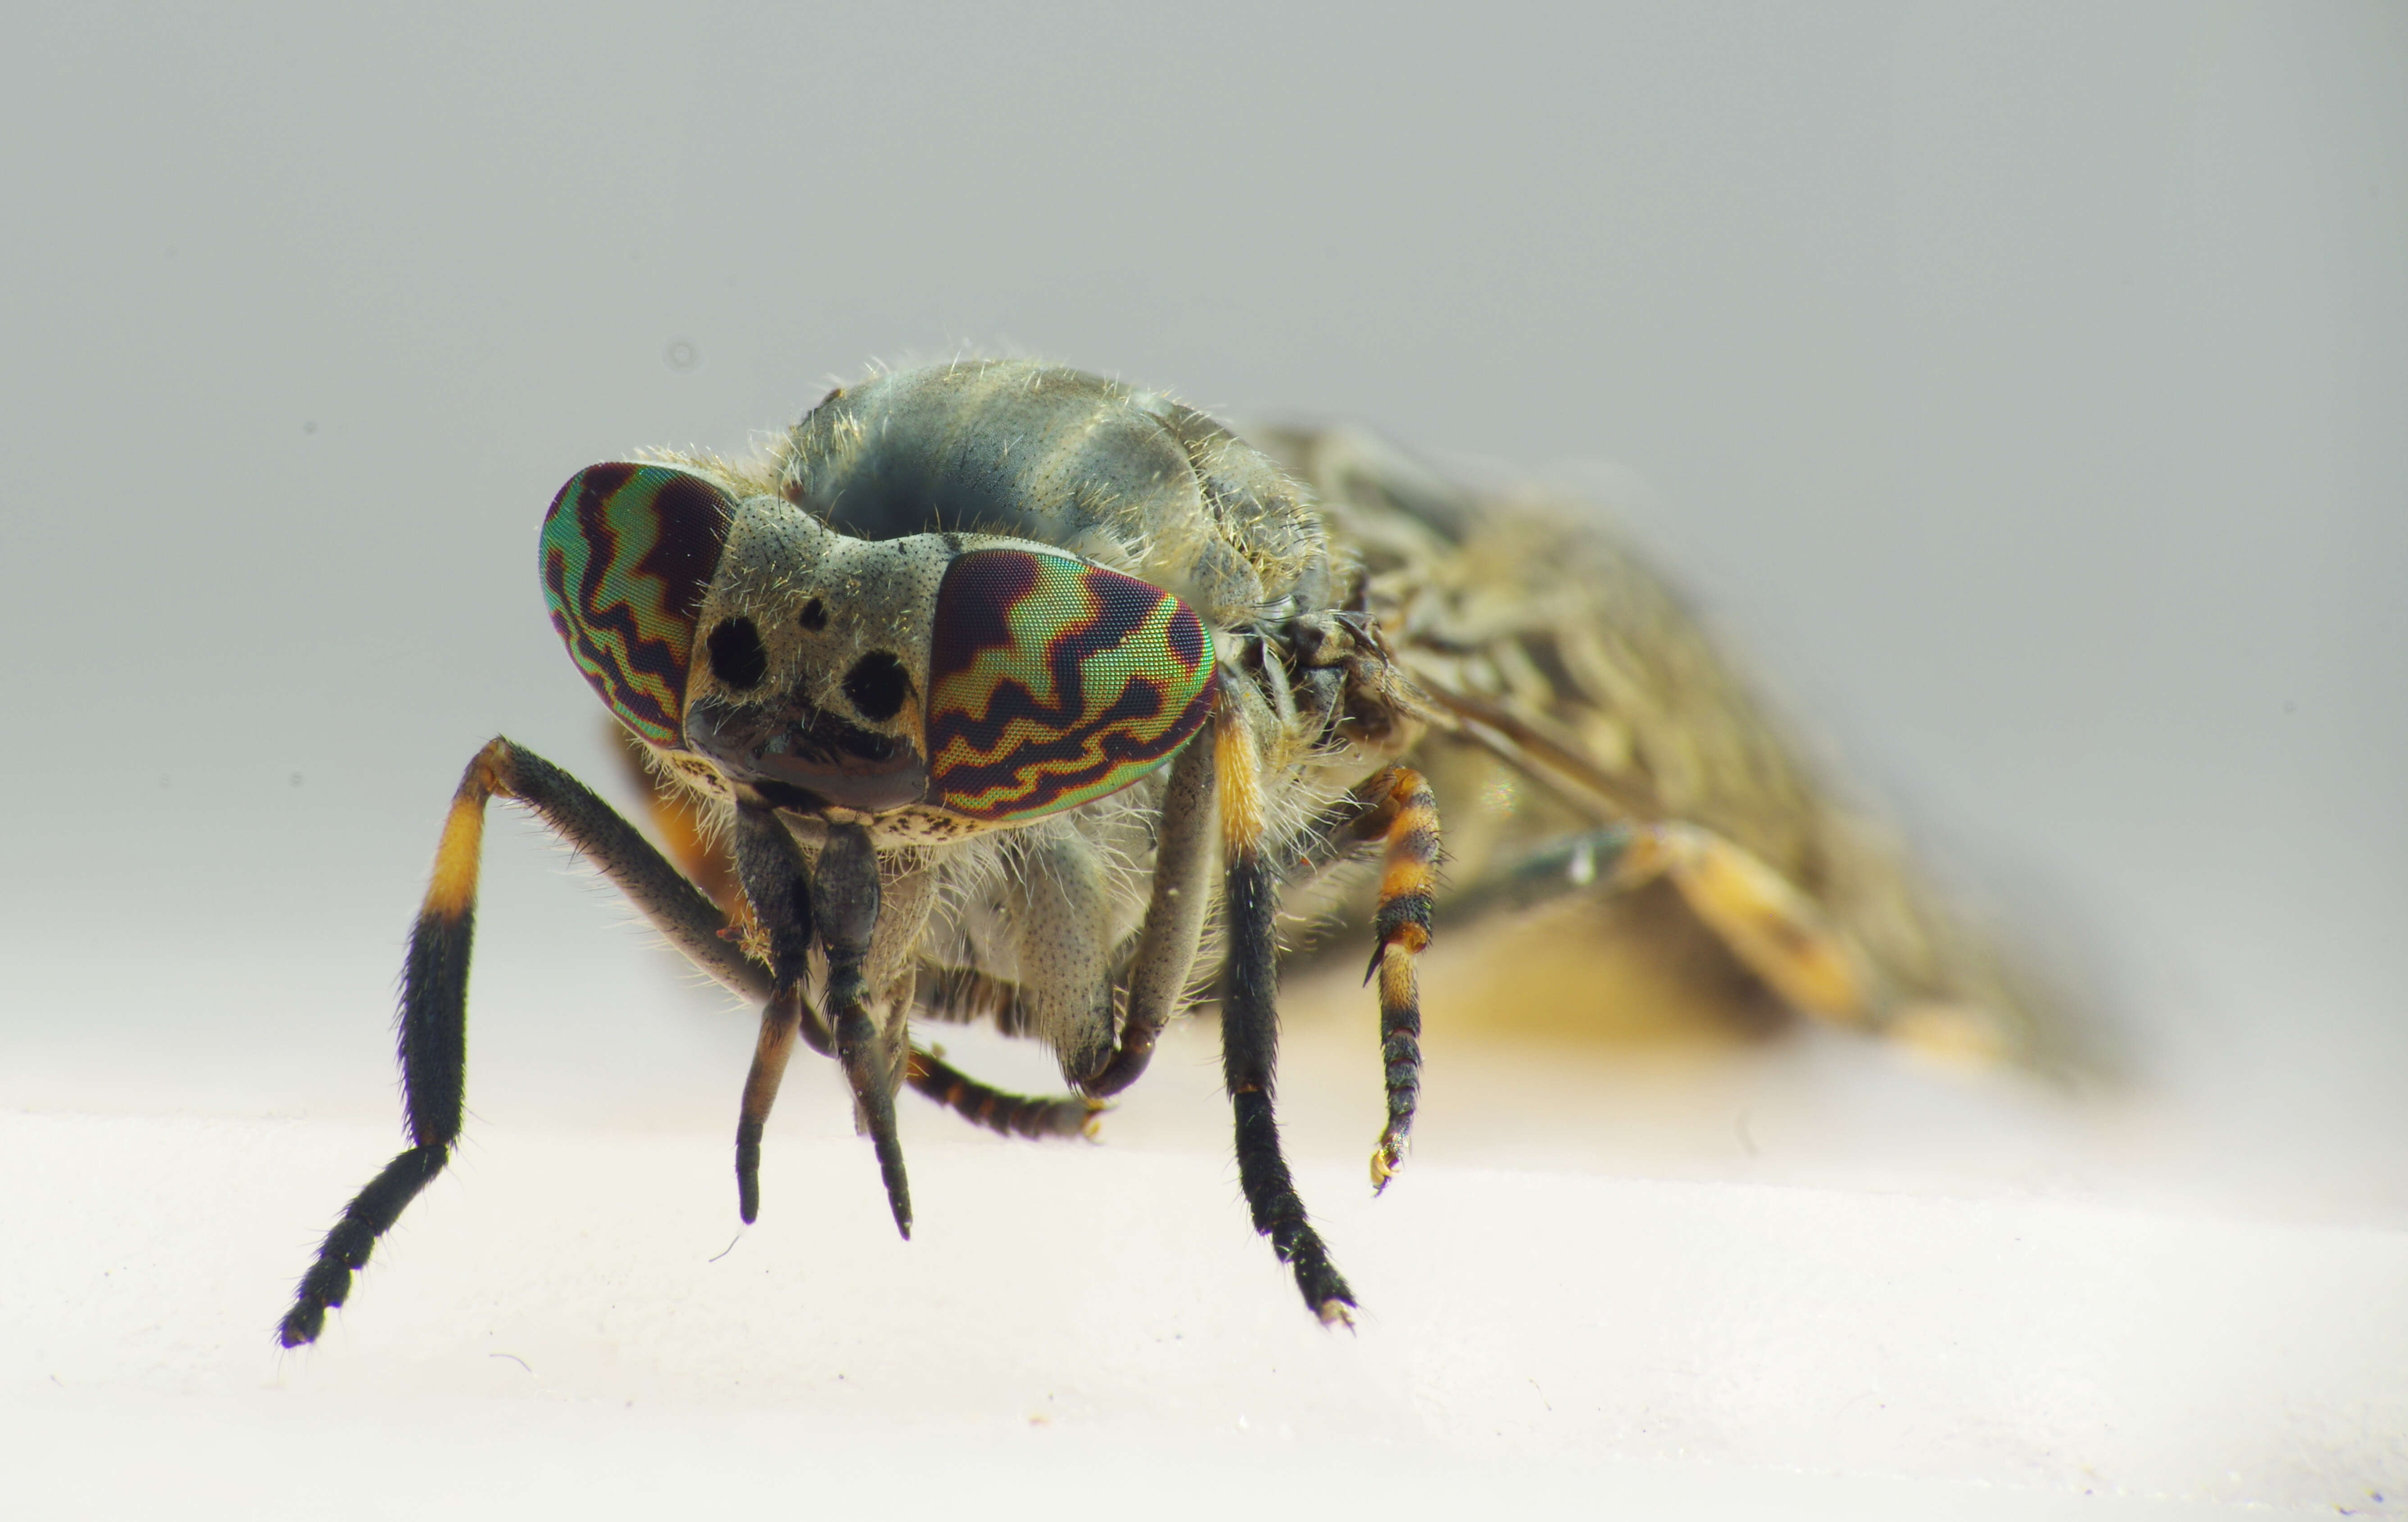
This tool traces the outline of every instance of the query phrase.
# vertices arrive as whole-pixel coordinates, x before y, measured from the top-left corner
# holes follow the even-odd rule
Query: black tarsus
[[[1220,1000],[1226,1083],[1234,1109],[1236,1151],[1241,1186],[1256,1231],[1269,1238],[1278,1256],[1289,1265],[1308,1307],[1325,1323],[1341,1321],[1356,1300],[1310,1222],[1281,1149],[1273,1105],[1278,1037],[1275,921],[1277,886],[1272,871],[1256,853],[1241,849],[1233,852],[1226,871],[1227,955]]]
[[[1383,1007],[1382,1057],[1387,1116],[1383,1134],[1383,1146],[1392,1139],[1399,1142],[1409,1136],[1418,1105],[1422,1059],[1420,1048],[1421,1020],[1418,999],[1412,999],[1391,1009]],[[1374,1189],[1385,1185],[1383,1179]]]
[[[739,1119],[736,1147],[736,1166],[739,1195],[739,1219],[748,1227],[758,1219],[760,1201],[758,1178],[765,1122],[746,1116]]]
[[[315,1341],[322,1329],[326,1309],[342,1305],[348,1297],[353,1271],[366,1266],[378,1240],[394,1225],[403,1211],[444,1167],[449,1153],[446,1145],[415,1146],[394,1158],[347,1206],[339,1221],[323,1241],[319,1256],[297,1285],[295,1303],[280,1324],[280,1343],[287,1349]]]

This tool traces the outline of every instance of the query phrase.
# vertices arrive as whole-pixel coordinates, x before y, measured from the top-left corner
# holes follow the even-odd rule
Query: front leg
[[[1227,953],[1220,998],[1226,1085],[1235,1112],[1235,1146],[1241,1185],[1256,1231],[1270,1238],[1278,1257],[1289,1264],[1307,1304],[1325,1324],[1350,1323],[1354,1298],[1310,1222],[1282,1152],[1273,1103],[1278,1038],[1276,950],[1277,873],[1266,856],[1260,752],[1234,682],[1225,681],[1216,715],[1215,757],[1224,842]]]
[[[717,933],[726,923],[717,910],[624,820],[572,776],[498,737],[480,751],[464,772],[443,828],[430,884],[411,935],[403,980],[399,1052],[410,1145],[351,1199],[297,1288],[294,1303],[280,1326],[280,1342],[288,1348],[315,1341],[322,1329],[326,1310],[345,1303],[355,1271],[366,1266],[377,1242],[445,1165],[461,1130],[465,1088],[466,1002],[485,805],[494,797],[516,799],[605,871],[659,928],[707,970],[734,986],[767,991],[767,978]]]
[[[742,1092],[736,1149],[740,1218],[748,1225],[756,1220],[759,1207],[758,1177],[762,1138],[797,1035],[824,1055],[833,1054],[832,1042],[817,1012],[810,1008],[804,986],[814,930],[809,871],[798,846],[772,811],[759,806],[738,806],[732,840],[736,877],[767,949],[773,987],[765,1004],[755,1052]]]
[[[896,1075],[889,1072],[883,1040],[868,1011],[870,992],[864,966],[871,951],[882,898],[878,860],[867,830],[860,825],[831,825],[810,885],[811,911],[827,960],[825,995],[837,1052],[873,1143],[894,1217],[903,1238],[910,1239],[912,1215],[894,1104]]]
[[[1033,1034],[1051,1045],[1066,1076],[1074,1082],[1102,1069],[1112,1055],[1111,899],[1103,860],[1094,845],[1074,831],[1064,830],[1020,842],[1009,889],[1011,917],[1017,927],[1018,991]]]
[[[773,809],[763,803],[738,801],[734,841],[738,882],[769,943],[775,987],[767,1010],[738,1131],[739,1206],[748,1224],[758,1211],[757,1169],[761,1131],[792,1041],[783,1026],[793,1012],[797,1028],[815,1048],[838,1057],[873,1141],[897,1229],[909,1239],[911,1215],[884,1048],[867,1011],[869,993],[865,969],[882,909],[878,859],[866,829],[857,825],[831,825],[816,865],[807,864],[800,848]],[[824,998],[829,1017],[825,1033],[801,997],[808,952],[814,939],[826,955],[827,971]]]
[[[1147,909],[1129,969],[1125,1012],[1115,1046],[1095,1075],[1076,1080],[1082,1093],[1106,1097],[1126,1089],[1146,1070],[1161,1031],[1181,1004],[1199,950],[1209,891],[1211,824],[1215,816],[1215,743],[1201,733],[1190,740],[1172,764],[1156,833],[1155,862]]]

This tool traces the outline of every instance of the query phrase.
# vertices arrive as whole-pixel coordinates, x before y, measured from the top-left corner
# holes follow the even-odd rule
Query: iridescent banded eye
[[[1135,579],[1063,556],[1015,549],[973,550],[952,563],[940,586],[935,617],[926,733],[931,764],[930,801],[962,815],[993,822],[1023,822],[1123,789],[1170,757],[1204,723],[1210,709],[1213,663],[1211,642],[1195,612],[1177,597]]]
[[[547,511],[540,540],[542,581],[552,622],[578,667],[611,711],[637,734],[660,746],[677,746],[681,740],[681,718],[698,612],[723,548],[736,502],[719,487],[689,471],[660,466],[616,463],[593,466],[570,478]]]

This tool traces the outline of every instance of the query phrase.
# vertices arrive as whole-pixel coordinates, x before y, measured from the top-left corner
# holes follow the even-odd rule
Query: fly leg
[[[1003,1135],[1034,1138],[1096,1136],[1101,1102],[1079,1097],[1028,1097],[1004,1091],[961,1073],[935,1054],[914,1046],[907,1060],[906,1082],[916,1091],[964,1118]]]
[[[736,1148],[740,1218],[749,1225],[757,1218],[759,1204],[758,1172],[763,1133],[797,1035],[824,1055],[833,1053],[831,1040],[817,1012],[810,1007],[804,987],[814,928],[809,869],[790,833],[767,807],[739,806],[732,843],[737,878],[768,954],[771,988],[766,1000],[754,1055],[743,1090]]]
[[[888,1070],[883,1040],[868,1011],[870,992],[864,968],[871,948],[881,907],[879,863],[867,830],[860,825],[832,825],[809,885],[810,912],[828,962],[824,999],[830,1012],[836,1050],[874,1146],[893,1215],[903,1238],[910,1236],[911,1210],[894,1104],[895,1076]]]
[[[1842,1025],[1862,1024],[1868,1017],[1870,989],[1866,971],[1854,949],[1832,930],[1809,898],[1762,860],[1718,833],[1678,822],[1636,826],[1613,867],[1612,886],[1635,887],[1661,874],[1671,882],[1689,909],[1726,943],[1741,961],[1794,1009]]]
[[[1432,792],[1420,772],[1396,766],[1377,775],[1361,792],[1380,800],[1364,826],[1385,839],[1385,860],[1374,926],[1377,941],[1364,981],[1378,979],[1387,1118],[1369,1165],[1374,1192],[1383,1191],[1402,1162],[1417,1104],[1421,1058],[1417,959],[1430,940],[1430,908],[1440,845],[1439,818]]]
[[[1125,1010],[1115,1045],[1093,1075],[1078,1080],[1079,1089],[1100,1098],[1121,1092],[1145,1071],[1163,1027],[1177,1012],[1198,954],[1208,905],[1212,825],[1215,814],[1215,743],[1201,733],[1187,744],[1172,764],[1156,837],[1154,870],[1146,912],[1129,969]]]
[[[1095,847],[1076,833],[1065,831],[1018,842],[1008,891],[1017,942],[1020,1001],[1034,1036],[1051,1045],[1066,1075],[1073,1077],[1100,1070],[1113,1055],[1111,899],[1104,865]]]
[[[1289,1264],[1307,1304],[1325,1324],[1350,1323],[1354,1299],[1309,1219],[1281,1149],[1273,1101],[1278,1038],[1276,949],[1277,873],[1267,856],[1259,750],[1236,682],[1224,682],[1213,734],[1224,849],[1227,953],[1220,997],[1226,1086],[1231,1098],[1241,1189],[1257,1232],[1269,1237],[1279,1258]]]
[[[914,1090],[968,1120],[1003,1134],[1028,1138],[1096,1136],[1104,1101],[1082,1096],[1030,1097],[1007,1092],[968,1076],[945,1062],[940,1052],[911,1047],[904,1079]],[[974,969],[923,962],[918,966],[914,985],[916,1013],[933,1020],[955,1023],[991,1021],[1005,1036],[1033,1035],[1033,1014],[1020,986]]]
[[[455,793],[438,844],[432,879],[413,928],[404,971],[399,1028],[399,1055],[410,1145],[351,1200],[297,1287],[294,1303],[280,1324],[280,1341],[287,1348],[312,1342],[322,1333],[327,1309],[345,1304],[354,1275],[417,1195],[441,1171],[461,1132],[465,1090],[466,1003],[485,806],[494,796],[518,800],[605,872],[655,925],[698,964],[730,985],[767,991],[767,978],[718,932],[726,925],[721,913],[623,818],[570,775],[499,737],[472,758]]]
[[[798,1031],[808,1032],[816,1049],[833,1052],[842,1066],[873,1142],[897,1229],[908,1239],[911,1221],[909,1196],[882,1043],[867,1011],[868,990],[864,966],[878,922],[881,901],[878,861],[867,832],[859,825],[831,825],[815,870],[773,810],[763,804],[738,802],[734,842],[738,882],[768,940],[775,987],[767,1012],[738,1136],[739,1204],[757,1209],[757,1185],[746,1163],[757,1169],[759,1123],[765,1120],[792,1040],[771,1029],[784,1018],[781,1004],[792,1004]],[[826,954],[827,976],[824,993],[831,1028],[823,1036],[800,992],[813,939]]]

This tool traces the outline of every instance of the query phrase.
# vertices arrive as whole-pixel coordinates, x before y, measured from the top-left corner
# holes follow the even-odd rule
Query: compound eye
[[[1210,710],[1213,660],[1211,642],[1196,613],[1176,596],[1126,576],[1065,556],[1014,549],[973,550],[951,563],[939,589],[935,617],[927,720],[931,801],[965,816],[1001,824],[1025,821],[1116,792],[1168,760],[1204,723]]]
[[[674,748],[681,743],[681,718],[699,610],[719,559],[737,504],[731,495],[701,476],[670,467],[617,463],[592,466],[571,478],[552,501],[540,533],[541,570],[552,623],[580,669],[618,719],[652,744]]]

